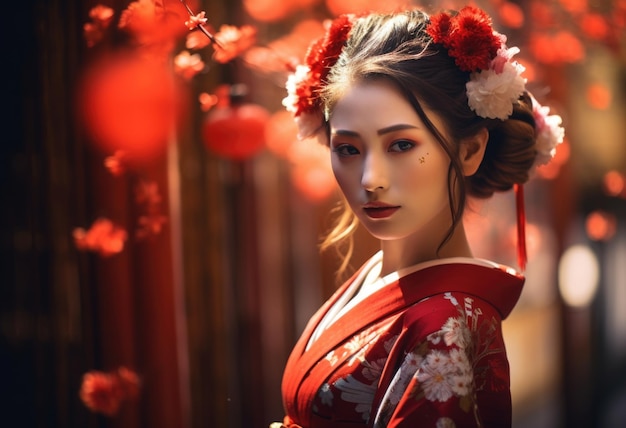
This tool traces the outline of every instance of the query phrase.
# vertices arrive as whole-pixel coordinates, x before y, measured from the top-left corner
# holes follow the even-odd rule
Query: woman
[[[523,68],[512,59],[517,49],[506,49],[504,37],[492,30],[489,17],[476,7],[465,7],[457,13],[442,13],[431,17],[417,10],[390,15],[342,16],[333,21],[324,37],[311,46],[304,65],[299,67],[288,83],[289,95],[284,104],[294,112],[304,137],[316,134],[329,142],[333,171],[349,209],[324,244],[334,245],[350,234],[358,220],[381,244],[381,250],[362,266],[312,318],[289,358],[283,378],[284,421],[272,427],[430,427],[511,426],[509,371],[500,323],[514,308],[525,280],[521,274],[492,262],[473,258],[461,219],[467,196],[486,198],[497,192],[522,187],[535,163],[548,160],[562,136],[559,116],[547,116],[548,110],[538,105],[524,89]]]

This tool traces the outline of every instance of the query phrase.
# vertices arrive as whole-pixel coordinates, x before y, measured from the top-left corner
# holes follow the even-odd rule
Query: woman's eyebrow
[[[338,129],[340,130],[335,130],[331,132],[331,135],[339,135],[351,137],[357,137],[361,136],[357,132],[348,130],[344,130]]]
[[[409,124],[398,124],[387,127],[378,130],[377,133],[379,136],[385,134],[401,130],[412,129],[419,129],[419,127],[415,125]]]
[[[415,125],[409,124],[398,124],[394,125],[377,130],[377,134],[380,136],[389,133],[401,130],[412,129],[419,129],[419,127]],[[331,132],[332,135],[339,135],[351,137],[359,137],[360,135],[358,132],[347,130],[338,129]]]

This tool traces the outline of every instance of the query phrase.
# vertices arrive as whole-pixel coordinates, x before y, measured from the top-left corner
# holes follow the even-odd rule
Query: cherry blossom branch
[[[208,20],[205,17],[205,12],[203,11],[196,15],[187,4],[184,0],[181,0],[181,2],[184,6],[188,12],[191,18],[190,21],[185,22],[190,30],[195,27],[199,28],[201,32],[207,36],[212,43],[221,48],[224,48],[215,37],[202,25]]]

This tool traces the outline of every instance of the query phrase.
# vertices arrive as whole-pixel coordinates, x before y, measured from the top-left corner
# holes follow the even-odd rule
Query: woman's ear
[[[488,139],[489,139],[489,131],[485,128],[483,128],[473,136],[461,140],[460,149],[460,158],[463,170],[464,176],[470,176],[475,174],[484,156],[485,151]]]

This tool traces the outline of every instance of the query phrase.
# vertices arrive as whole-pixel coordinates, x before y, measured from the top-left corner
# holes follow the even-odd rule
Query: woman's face
[[[335,105],[329,120],[331,133],[330,142],[332,166],[336,179],[352,210],[367,230],[378,239],[391,240],[419,237],[422,245],[429,245],[424,240],[432,239],[432,245],[438,245],[451,224],[448,190],[448,174],[450,159],[435,137],[431,134],[410,104],[391,83],[383,81],[356,84],[351,87]],[[445,134],[442,120],[435,114],[425,109],[426,114],[441,133]]]

